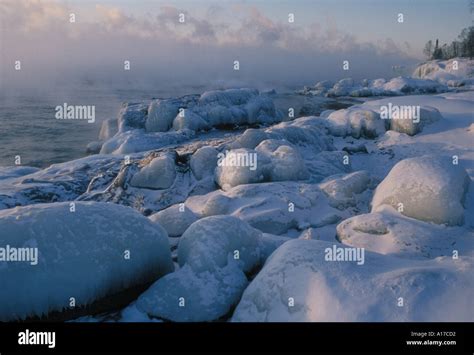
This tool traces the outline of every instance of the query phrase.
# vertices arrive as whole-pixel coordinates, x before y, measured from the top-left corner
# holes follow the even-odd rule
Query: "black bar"
[[[2,323],[0,327],[0,354],[7,354],[11,352],[31,352],[35,351],[48,352],[124,352],[128,353],[174,351],[196,351],[217,352],[240,351],[273,352],[330,352],[423,353],[457,353],[474,354],[474,323],[245,323]],[[25,332],[26,330],[38,332],[55,332],[55,346],[52,350],[46,345],[18,345],[19,332]],[[407,345],[407,341],[456,341],[456,345]],[[420,338],[421,333],[426,333],[426,337]]]

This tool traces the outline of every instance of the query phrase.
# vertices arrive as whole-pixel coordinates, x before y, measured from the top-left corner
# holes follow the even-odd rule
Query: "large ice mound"
[[[376,211],[381,205],[389,205],[393,207],[404,215],[421,220],[440,224],[455,225],[461,225],[464,220],[464,200],[470,183],[470,179],[465,170],[459,165],[454,165],[452,159],[445,157],[423,156],[403,160],[395,165],[384,180],[380,183],[375,192],[372,202],[372,211]]]
[[[420,321],[471,321],[474,317],[472,302],[474,283],[472,276],[473,265],[472,258],[457,260],[450,258],[440,258],[424,261],[401,259],[366,251],[364,255],[364,263],[360,266],[354,261],[333,261],[327,258],[327,249],[342,248],[344,253],[348,246],[321,241],[296,239],[286,242],[270,256],[264,267],[246,289],[233,315],[232,321],[257,322],[345,321],[366,322],[397,321],[401,322]]]
[[[0,262],[0,320],[7,321],[36,316],[45,316],[54,311],[70,310],[70,297],[75,298],[76,307],[87,306],[100,299],[132,287],[151,282],[172,271],[173,267],[167,235],[164,230],[133,210],[119,205],[91,202],[75,202],[75,211],[71,212],[71,205],[67,203],[41,204],[0,211],[0,240],[3,247],[8,246],[18,248],[37,248],[38,252],[37,266],[26,262]]]

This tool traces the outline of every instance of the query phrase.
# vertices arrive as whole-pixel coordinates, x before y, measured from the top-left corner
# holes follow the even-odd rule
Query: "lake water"
[[[11,166],[15,164],[15,157],[20,156],[22,165],[42,167],[79,158],[86,155],[86,146],[89,142],[97,140],[102,120],[116,117],[122,102],[145,100],[160,97],[180,96],[186,94],[199,92],[194,87],[172,92],[152,89],[145,90],[131,89],[118,89],[87,87],[78,88],[64,90],[58,89],[53,91],[27,90],[3,92],[0,95],[0,166]],[[65,104],[72,105],[95,105],[95,123],[89,123],[85,120],[59,120],[55,118],[55,107]]]

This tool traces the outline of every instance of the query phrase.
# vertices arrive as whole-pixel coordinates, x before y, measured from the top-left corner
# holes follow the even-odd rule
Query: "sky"
[[[43,87],[81,82],[92,82],[116,87],[175,86],[254,86],[265,88],[306,84],[310,85],[320,80],[335,80],[343,77],[370,78],[394,76],[393,65],[408,69],[423,58],[422,49],[427,40],[439,38],[441,43],[453,41],[464,27],[472,25],[472,15],[469,11],[469,0],[271,0],[233,1],[183,0],[175,1],[139,0],[71,0],[67,1],[41,0],[1,0],[0,5],[0,57],[1,61],[0,84],[2,89],[17,86]],[[21,60],[22,71],[14,71],[15,60]],[[124,60],[130,60],[131,71],[123,71]],[[349,71],[342,71],[343,60],[349,60]],[[239,60],[240,71],[233,70],[234,60]],[[294,14],[294,23],[288,23],[288,13]],[[181,12],[185,17],[185,23],[179,23],[178,19]],[[403,24],[397,21],[399,12],[403,14]],[[75,15],[76,22],[69,22],[71,12]]]

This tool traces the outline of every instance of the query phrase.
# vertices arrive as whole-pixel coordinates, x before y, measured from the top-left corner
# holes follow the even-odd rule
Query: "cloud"
[[[328,18],[326,24],[314,23],[303,27],[295,23],[290,25],[285,19],[277,21],[262,13],[257,7],[245,3],[231,6],[211,5],[199,15],[170,5],[162,5],[155,15],[133,15],[116,6],[100,4],[78,8],[73,8],[62,2],[51,0],[2,0],[0,4],[0,15],[8,31],[4,35],[4,61],[8,67],[2,68],[4,79],[14,84],[24,80],[32,85],[93,78],[99,82],[117,86],[134,82],[138,85],[161,83],[179,85],[240,83],[246,85],[266,83],[274,85],[308,83],[323,79],[337,78],[344,74],[333,64],[349,58],[357,65],[351,75],[356,76],[381,75],[394,64],[409,60],[405,51],[407,45],[398,45],[390,39],[373,43],[368,43],[340,30],[334,18]],[[9,64],[19,58],[25,61],[26,74],[13,73]],[[123,73],[123,60],[132,60],[132,73]],[[241,72],[237,75],[232,69],[232,63],[237,58],[241,61]],[[78,12],[76,23],[70,24],[69,17],[70,12]],[[185,23],[178,22],[180,13],[185,15]]]

